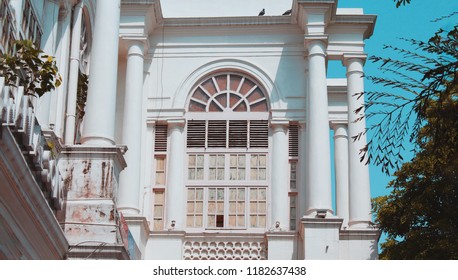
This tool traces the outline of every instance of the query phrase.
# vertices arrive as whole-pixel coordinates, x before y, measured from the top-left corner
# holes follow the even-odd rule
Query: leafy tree
[[[391,182],[388,187],[393,189],[390,194],[375,199],[376,221],[379,225],[381,230],[387,233],[388,237],[386,242],[382,246],[383,251],[380,258],[389,259],[458,259],[458,98],[458,85],[454,84],[448,95],[443,97],[441,102],[434,100],[429,102],[428,109],[424,111],[427,124],[420,129],[416,142],[419,147],[419,151],[411,162],[406,163],[395,173],[396,179]]]
[[[36,95],[41,96],[47,92],[60,86],[62,80],[58,72],[56,62],[53,57],[45,54],[38,48],[34,46],[32,41],[28,40],[20,40],[13,42],[16,50],[15,54],[0,54],[0,76],[4,76],[6,85],[15,87],[15,86],[19,85],[24,87],[24,94],[29,95]]]
[[[378,70],[388,75],[382,76],[369,76],[368,79],[374,83],[382,86],[382,90],[373,91],[356,94],[361,96],[366,93],[367,99],[365,106],[367,119],[375,118],[375,123],[367,129],[374,131],[374,136],[368,141],[368,145],[362,151],[362,160],[380,165],[383,171],[388,174],[400,167],[400,163],[404,161],[403,155],[405,148],[406,139],[415,142],[419,135],[420,130],[428,120],[426,113],[432,102],[437,102],[437,110],[440,111],[443,100],[451,94],[458,81],[458,24],[450,31],[439,30],[428,42],[411,39],[403,39],[414,47],[414,51],[393,46],[384,47],[400,54],[401,59],[387,57],[373,56],[369,58],[372,62],[381,64]],[[436,127],[434,132],[438,137],[443,131]],[[447,117],[438,114],[439,118]],[[360,138],[357,134],[354,139]],[[368,132],[364,131],[359,134]]]
[[[439,30],[428,42],[414,40],[406,40],[417,48],[413,51],[389,46],[385,47],[402,54],[406,60],[400,60],[372,56],[371,60],[381,64],[380,69],[385,72],[391,74],[393,78],[371,77],[369,79],[386,87],[384,91],[368,93],[368,117],[380,116],[382,121],[369,128],[375,130],[375,138],[378,143],[370,141],[364,155],[368,161],[372,159],[368,152],[375,153],[375,163],[380,164],[386,173],[396,167],[395,178],[389,185],[391,193],[373,200],[376,220],[381,230],[387,233],[387,241],[381,245],[383,250],[380,256],[383,259],[458,259],[458,24],[450,31]],[[411,162],[404,163],[398,168],[402,159],[401,154],[405,137],[410,138],[414,145],[415,154]]]

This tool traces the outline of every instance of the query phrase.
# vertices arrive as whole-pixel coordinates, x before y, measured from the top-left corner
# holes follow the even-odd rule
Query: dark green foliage
[[[387,233],[387,240],[382,245],[381,259],[458,259],[458,25],[449,31],[440,30],[427,42],[408,40],[416,49],[411,51],[394,47],[387,47],[402,54],[406,61],[377,57],[371,57],[372,61],[381,63],[380,69],[386,72],[395,74],[395,78],[369,78],[375,82],[386,86],[386,92],[373,92],[368,94],[368,108],[375,108],[385,104],[385,109],[371,114],[382,116],[382,121],[373,127],[376,133],[377,144],[370,143],[375,154],[375,163],[381,164],[385,171],[398,166],[403,159],[400,154],[403,148],[404,137],[409,137],[415,146],[415,154],[411,162],[403,163],[394,174],[395,178],[387,187],[392,191],[387,195],[373,199],[373,209],[376,214],[376,221],[383,232]]]
[[[428,123],[420,129],[416,142],[419,146],[419,151],[411,162],[406,163],[395,173],[396,179],[391,182],[388,187],[392,189],[390,195],[374,198],[374,209],[376,213],[376,221],[379,225],[381,230],[387,233],[388,237],[386,242],[382,246],[383,251],[380,258],[389,259],[458,259],[458,98],[458,87],[454,86],[448,96],[443,96],[441,102],[431,101],[424,113]]]
[[[5,83],[10,86],[15,86],[19,85],[24,87],[24,94],[29,95],[36,95],[41,96],[47,92],[60,86],[62,81],[57,68],[56,62],[53,57],[43,53],[43,51],[33,45],[32,41],[26,40],[21,41],[15,41],[14,44],[16,51],[14,54],[4,54],[0,55],[0,76],[5,77]]]
[[[82,120],[84,116],[85,112],[85,106],[87,98],[88,84],[88,76],[85,74],[79,71],[78,76],[77,99],[77,103],[76,106],[78,119]]]

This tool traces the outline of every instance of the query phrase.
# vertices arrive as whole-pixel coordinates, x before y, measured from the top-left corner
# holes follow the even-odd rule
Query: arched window
[[[248,230],[265,229],[267,225],[268,165],[268,121],[269,113],[268,98],[260,84],[247,75],[235,72],[220,72],[207,77],[195,87],[190,96],[188,110],[186,114],[187,120],[187,220],[186,224],[189,229],[195,228],[216,229],[244,229]]]
[[[248,77],[233,73],[224,73],[211,76],[196,87],[191,97],[189,107],[189,112],[268,112],[267,99],[263,92],[258,84],[254,82]]]

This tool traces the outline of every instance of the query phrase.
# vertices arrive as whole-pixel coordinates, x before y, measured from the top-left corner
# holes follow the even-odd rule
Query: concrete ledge
[[[75,245],[70,247],[67,257],[69,259],[94,259],[117,260],[130,260],[128,253],[122,244],[109,244],[101,243],[97,245]]]

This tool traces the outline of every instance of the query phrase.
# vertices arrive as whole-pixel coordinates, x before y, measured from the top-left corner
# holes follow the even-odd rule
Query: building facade
[[[371,221],[369,167],[359,161],[359,151],[367,144],[364,133],[356,142],[350,138],[365,130],[363,100],[354,95],[364,91],[363,68],[365,62],[364,41],[372,35],[376,16],[363,14],[362,9],[338,9],[338,0],[246,1],[218,1],[94,0],[1,0],[2,22],[0,52],[12,52],[12,39],[31,39],[57,61],[63,81],[61,86],[39,98],[21,95],[21,87],[5,87],[2,79],[2,135],[0,139],[2,175],[6,176],[18,168],[10,158],[18,159],[30,174],[22,175],[34,182],[25,183],[14,178],[1,185],[1,223],[5,230],[0,239],[0,258],[78,258],[226,260],[235,259],[376,259],[379,232]],[[42,191],[43,214],[30,215],[29,223],[36,223],[45,215],[54,230],[51,240],[60,240],[58,253],[52,256],[42,256],[35,252],[43,249],[29,246],[30,238],[22,236],[24,219],[15,217],[13,208],[28,203],[29,199],[18,200],[15,207],[6,195],[12,184],[21,189],[24,183]],[[331,61],[340,61],[346,69],[346,76],[338,79],[327,78]],[[81,93],[84,76],[88,79],[87,97]],[[31,140],[17,137],[22,130],[36,132],[27,134]],[[32,124],[23,128],[16,120],[26,118]],[[30,104],[26,114],[13,109]],[[26,140],[37,144],[24,148]],[[16,147],[17,155],[11,155],[11,147]],[[257,15],[264,8],[265,15]]]

